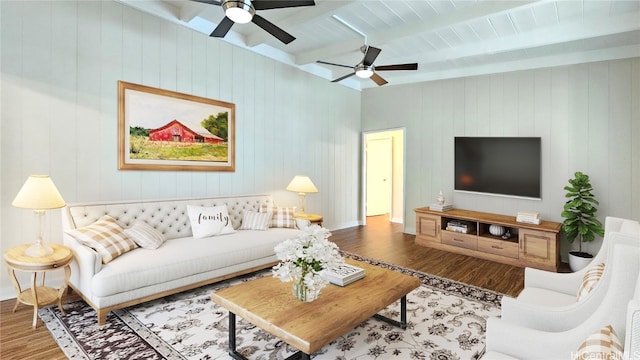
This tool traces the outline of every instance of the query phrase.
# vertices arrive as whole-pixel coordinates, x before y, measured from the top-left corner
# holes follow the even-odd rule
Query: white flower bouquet
[[[274,249],[279,262],[272,270],[273,277],[279,277],[282,282],[294,281],[293,292],[296,297],[303,301],[312,301],[318,297],[320,290],[329,283],[320,273],[323,269],[332,268],[344,263],[343,259],[336,244],[327,239],[332,235],[328,230],[317,225],[312,225],[303,230],[304,234],[297,238],[287,240],[277,245]]]

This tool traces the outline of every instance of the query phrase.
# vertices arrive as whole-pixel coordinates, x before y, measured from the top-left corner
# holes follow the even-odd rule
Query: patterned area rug
[[[68,316],[61,316],[56,305],[40,309],[39,315],[67,357],[73,359],[228,359],[228,312],[210,300],[210,292],[261,276],[271,276],[269,269],[260,272],[210,285],[110,313],[104,326],[97,326],[95,312],[82,301],[64,304]],[[407,296],[408,329],[403,330],[376,319],[372,318],[312,355],[313,359],[333,359],[337,360],[358,359],[427,359],[436,360],[480,358],[484,350],[485,318],[500,315],[501,294],[466,284],[345,253],[346,256],[411,275],[420,278],[422,285]],[[250,359],[284,359],[296,352],[294,348],[238,317],[239,321],[236,327],[238,351]],[[383,310],[382,314],[394,318],[399,316],[399,301]]]

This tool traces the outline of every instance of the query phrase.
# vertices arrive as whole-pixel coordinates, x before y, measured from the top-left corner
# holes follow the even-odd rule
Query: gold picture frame
[[[177,92],[122,81],[118,81],[118,170],[189,171],[235,171],[235,104]]]

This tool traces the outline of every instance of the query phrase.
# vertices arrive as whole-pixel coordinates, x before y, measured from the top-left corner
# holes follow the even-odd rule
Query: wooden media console
[[[517,222],[516,217],[504,215],[457,209],[442,212],[431,210],[427,207],[414,209],[416,216],[416,244],[424,246],[522,267],[530,267],[552,271],[557,271],[560,265],[559,250],[559,235],[561,228],[561,223],[549,221],[542,221],[539,225]],[[489,231],[490,225],[499,225],[510,232],[511,237],[507,239],[492,235]],[[466,233],[455,231],[447,230],[448,225],[454,222],[465,224],[468,228]]]

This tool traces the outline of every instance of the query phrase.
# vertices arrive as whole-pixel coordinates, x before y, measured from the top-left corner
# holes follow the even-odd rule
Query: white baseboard
[[[3,286],[0,290],[0,301],[2,301],[10,299],[15,299],[16,297],[16,290],[11,286]]]
[[[338,230],[357,226],[362,225],[359,221],[352,221],[344,223],[334,225],[330,230]]]
[[[392,218],[390,221],[393,223],[403,224],[403,219],[401,218]]]
[[[416,231],[415,227],[405,227],[403,232],[407,234],[414,235],[416,235]]]

